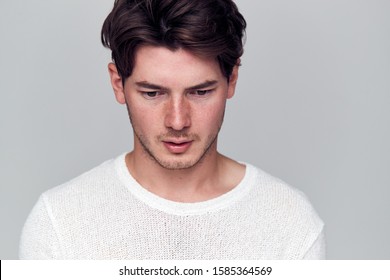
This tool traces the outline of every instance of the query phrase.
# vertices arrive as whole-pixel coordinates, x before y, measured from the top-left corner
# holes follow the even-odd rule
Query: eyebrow
[[[166,87],[159,85],[147,82],[148,81],[142,81],[134,83],[137,85],[137,86],[153,90],[159,90],[168,91],[170,90]],[[190,87],[185,89],[186,91],[199,89],[208,87],[216,85],[219,82],[216,80],[208,80],[204,82]]]

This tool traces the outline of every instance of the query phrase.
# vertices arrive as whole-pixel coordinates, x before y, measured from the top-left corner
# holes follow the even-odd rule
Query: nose
[[[179,131],[184,129],[190,127],[191,123],[191,110],[190,105],[187,100],[183,96],[177,97],[172,96],[169,100],[166,107],[165,120],[165,126],[174,130]]]

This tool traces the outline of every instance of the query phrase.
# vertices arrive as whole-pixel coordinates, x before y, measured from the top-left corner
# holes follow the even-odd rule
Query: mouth
[[[189,141],[163,141],[164,146],[168,149],[169,152],[176,154],[181,154],[185,152],[189,149],[192,144],[193,141],[191,140]]]

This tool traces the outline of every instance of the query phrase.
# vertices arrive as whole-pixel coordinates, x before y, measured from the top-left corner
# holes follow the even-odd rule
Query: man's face
[[[116,92],[117,100],[121,103],[126,103],[135,136],[134,143],[134,152],[141,151],[148,153],[150,159],[167,169],[181,169],[193,167],[209,154],[216,153],[216,140],[223,121],[226,100],[233,96],[237,77],[236,67],[229,83],[222,73],[217,60],[200,58],[187,51],[181,49],[174,51],[161,47],[143,46],[136,52],[134,68],[131,76],[126,80],[123,90],[123,94]]]

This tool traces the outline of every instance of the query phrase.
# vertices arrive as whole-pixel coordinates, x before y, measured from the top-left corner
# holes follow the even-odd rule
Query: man
[[[108,67],[116,100],[127,107],[134,134],[134,150],[106,162],[70,182],[45,192],[32,211],[23,230],[20,251],[21,259],[300,259],[324,258],[324,245],[323,224],[303,194],[282,182],[249,164],[237,162],[217,153],[217,139],[223,120],[226,101],[234,95],[242,52],[242,38],[247,24],[232,0],[116,0],[112,11],[105,21],[102,30],[102,43],[111,49],[113,61]]]

